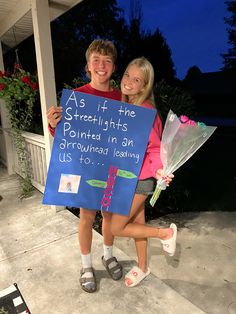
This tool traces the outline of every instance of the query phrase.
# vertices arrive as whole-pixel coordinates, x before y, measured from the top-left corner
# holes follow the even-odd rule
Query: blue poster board
[[[156,113],[156,109],[148,109],[109,99],[66,89],[62,91],[61,104],[63,111],[63,117],[56,129],[43,200],[43,204],[68,206],[73,207],[82,207],[87,209],[108,211],[128,216],[133,197],[152,126]]]

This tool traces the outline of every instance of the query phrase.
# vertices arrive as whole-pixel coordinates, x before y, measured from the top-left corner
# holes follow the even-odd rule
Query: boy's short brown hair
[[[91,55],[93,52],[97,52],[102,55],[107,55],[111,57],[115,65],[117,58],[117,51],[115,46],[112,41],[106,40],[96,39],[91,43],[86,51],[86,53],[85,55],[87,63],[89,62],[89,59]]]

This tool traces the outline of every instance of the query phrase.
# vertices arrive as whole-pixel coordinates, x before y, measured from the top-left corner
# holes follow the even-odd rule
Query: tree
[[[224,68],[222,69],[236,69],[236,2],[234,1],[225,1],[226,6],[227,4],[227,9],[230,13],[232,17],[226,18],[224,18],[225,23],[231,26],[227,29],[228,33],[228,42],[232,47],[228,49],[228,53],[222,54],[222,56],[224,59]]]
[[[167,116],[170,109],[179,116],[183,114],[191,117],[195,115],[196,111],[195,106],[195,102],[189,92],[182,88],[178,86],[171,86],[166,83],[165,80],[162,80],[156,84],[154,88],[154,94],[158,110],[163,122],[165,122]]]
[[[172,83],[175,79],[176,72],[175,71],[174,64],[171,57],[171,51],[164,37],[158,28],[154,32],[142,30],[141,24],[142,22],[142,8],[139,0],[131,0],[130,5],[130,17],[129,26],[128,41],[126,41],[130,44],[126,46],[126,53],[124,53],[125,57],[123,64],[125,65],[132,59],[136,57],[144,56],[149,59],[152,64],[154,68],[155,74],[155,81],[157,82],[163,79],[167,82]]]
[[[153,65],[156,75],[156,81],[163,79],[169,82],[175,77],[175,72],[173,63],[171,57],[171,52],[164,38],[158,29],[154,33],[146,32],[141,29],[142,15],[142,9],[139,0],[131,0],[130,15],[130,23],[128,24],[124,17],[124,11],[117,6],[117,0],[100,0],[99,3],[95,0],[85,0],[52,23],[52,35],[54,56],[55,70],[57,85],[57,89],[60,90],[65,82],[71,85],[73,79],[78,76],[85,78],[84,68],[86,63],[85,56],[86,49],[93,39],[98,38],[105,38],[114,41],[118,51],[117,76],[121,77],[126,66],[131,59],[142,55],[147,57]]]
[[[142,50],[142,54],[147,56],[154,68],[155,72],[155,81],[158,82],[164,79],[167,82],[171,84],[175,81],[175,77],[176,73],[173,61],[171,55],[172,54],[170,49],[166,42],[166,41],[159,29],[157,28],[153,34],[146,34],[143,38],[143,44],[141,43]]]
[[[153,65],[155,72],[155,80],[159,81],[164,78],[169,84],[175,79],[175,71],[173,62],[171,56],[171,51],[166,42],[164,37],[158,29],[154,32],[146,31],[142,30],[141,24],[142,20],[142,9],[139,0],[131,0],[130,15],[130,22],[128,23],[124,17],[124,13],[123,9],[119,8],[116,0],[85,0],[80,3],[51,23],[53,50],[56,82],[56,86],[58,91],[64,87],[64,83],[72,85],[73,79],[79,77],[86,79],[84,68],[86,63],[85,56],[85,52],[90,43],[96,38],[100,38],[112,40],[116,45],[118,52],[117,73],[116,77],[121,77],[126,66],[131,59],[142,56],[147,57]],[[24,65],[28,62],[34,64],[34,68],[36,67],[34,47],[32,50],[33,42],[32,37],[20,45],[19,51],[21,60]]]
[[[64,82],[71,83],[72,79],[78,76],[84,77],[84,68],[86,63],[85,56],[85,52],[90,43],[97,38],[103,38],[113,40],[118,50],[119,57],[124,46],[127,42],[125,37],[128,31],[124,17],[123,10],[117,7],[116,0],[84,0],[72,9],[52,23],[52,34],[54,57],[57,86],[59,90]]]
[[[185,83],[186,81],[190,81],[195,78],[199,76],[202,73],[198,66],[194,65],[196,66],[193,66],[189,68],[187,73],[183,81]]]

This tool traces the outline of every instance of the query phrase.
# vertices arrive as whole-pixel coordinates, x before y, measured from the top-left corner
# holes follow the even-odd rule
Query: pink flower
[[[0,77],[6,76],[4,74],[4,72],[0,71]]]
[[[197,123],[196,122],[192,120],[188,120],[187,123],[188,125],[193,126],[193,127],[197,125]]]
[[[185,123],[189,121],[189,118],[185,115],[181,115],[180,118],[181,123]]]
[[[5,85],[1,83],[0,86],[0,91],[4,89],[5,87]]]

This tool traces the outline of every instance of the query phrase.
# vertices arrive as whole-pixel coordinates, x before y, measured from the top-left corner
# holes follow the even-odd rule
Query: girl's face
[[[87,65],[90,72],[91,77],[91,81],[96,84],[104,84],[110,81],[111,76],[115,69],[114,63],[111,57],[107,55],[102,55],[96,52],[93,52],[90,57]]]
[[[138,66],[134,64],[128,67],[125,72],[122,78],[121,83],[121,90],[124,95],[128,96],[129,101],[131,100],[138,94],[142,91],[145,85],[144,80],[144,76],[142,72]]]

